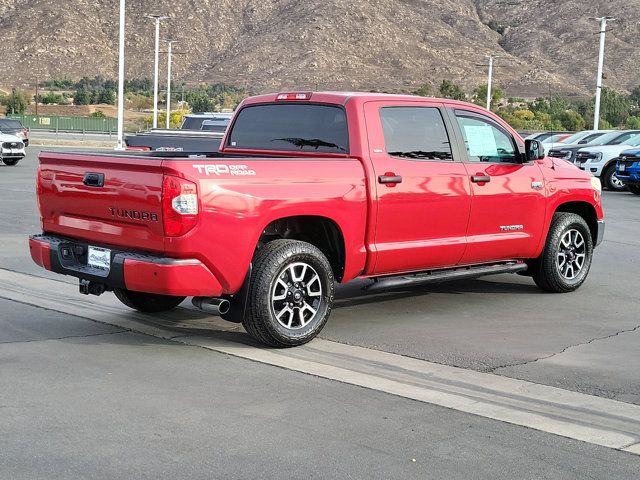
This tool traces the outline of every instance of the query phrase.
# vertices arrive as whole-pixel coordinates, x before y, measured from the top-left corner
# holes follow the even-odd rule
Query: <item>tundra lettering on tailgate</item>
[[[143,211],[135,210],[122,209],[114,207],[110,207],[109,210],[112,216],[117,217],[136,220],[154,222],[158,222],[158,215],[155,213]]]

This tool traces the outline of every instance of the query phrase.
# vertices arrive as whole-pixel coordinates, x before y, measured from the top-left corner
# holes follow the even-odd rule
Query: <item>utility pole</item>
[[[494,57],[490,55],[488,58],[489,58],[488,74],[487,91],[487,98],[486,102],[487,106],[487,110],[491,110],[492,90],[492,83],[493,69],[493,65]]]
[[[166,128],[169,129],[170,127],[171,101],[171,83],[172,55],[172,47],[174,43],[178,42],[174,40],[167,40],[168,44],[168,53],[167,76],[167,103],[166,124]]]
[[[38,117],[38,110],[39,92],[38,86],[39,84],[39,80],[37,76],[36,75],[35,94],[35,116]]]
[[[120,0],[119,23],[119,57],[118,80],[118,106],[117,113],[118,117],[117,136],[117,142],[115,150],[125,150],[124,141],[124,83],[125,61],[125,14],[126,0]]]
[[[488,60],[488,64],[476,64],[476,66],[484,67],[488,67],[487,93],[486,100],[486,106],[487,110],[491,110],[492,96],[493,72],[494,63],[495,59],[500,58],[499,56],[491,55],[487,55],[486,57]]]
[[[602,88],[602,81],[604,61],[605,45],[605,39],[607,23],[609,21],[615,21],[615,18],[608,16],[592,18],[591,19],[600,21],[600,29],[599,33],[600,37],[600,43],[598,63],[596,89],[593,129],[598,131],[600,119],[601,96]]]
[[[159,79],[159,59],[160,37],[160,22],[168,18],[167,16],[155,15],[148,15],[145,17],[155,20],[155,46],[154,69],[154,100],[153,123],[153,128],[157,128],[158,120],[158,101]]]

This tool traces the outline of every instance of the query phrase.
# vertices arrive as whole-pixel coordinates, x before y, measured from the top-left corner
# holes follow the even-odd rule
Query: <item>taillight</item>
[[[197,184],[181,178],[167,175],[163,178],[162,200],[164,235],[172,237],[177,237],[185,234],[194,228],[198,221],[198,216],[199,210],[198,205]]]

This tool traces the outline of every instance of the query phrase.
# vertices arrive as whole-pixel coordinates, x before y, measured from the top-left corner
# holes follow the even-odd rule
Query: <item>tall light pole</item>
[[[115,150],[125,150],[124,143],[124,88],[125,54],[125,0],[120,0],[119,24],[119,52],[118,85],[118,106],[117,113],[118,117],[117,136],[117,142]]]
[[[155,20],[155,46],[154,69],[154,100],[153,123],[153,128],[157,128],[158,120],[158,101],[159,79],[159,59],[160,37],[160,22],[168,18],[169,17],[158,15],[146,15],[146,17]]]
[[[491,110],[492,96],[493,73],[494,63],[495,59],[500,58],[500,56],[492,55],[485,55],[488,60],[488,64],[476,64],[476,66],[483,67],[488,67],[487,93],[486,98],[486,106],[487,110]]]
[[[172,55],[172,45],[178,41],[172,40],[167,40],[168,44],[168,52],[167,75],[167,105],[166,124],[166,128],[169,129],[170,127],[171,101],[171,83]]]
[[[602,88],[602,82],[605,47],[605,39],[607,23],[609,21],[614,21],[615,18],[608,16],[591,18],[600,21],[600,43],[598,63],[596,89],[593,129],[598,131],[600,119],[601,96]]]
[[[486,103],[487,105],[487,110],[491,110],[492,90],[492,84],[493,68],[493,64],[494,58],[491,54],[488,58],[489,60],[488,70],[487,93]]]

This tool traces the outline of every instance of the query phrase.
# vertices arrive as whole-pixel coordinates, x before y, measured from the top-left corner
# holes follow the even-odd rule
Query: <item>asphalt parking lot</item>
[[[499,415],[471,415],[467,409],[399,394],[328,374],[305,367],[289,366],[282,358],[262,362],[260,355],[273,354],[252,346],[240,328],[203,317],[186,307],[155,319],[128,312],[110,296],[74,299],[72,278],[63,279],[42,270],[31,262],[25,237],[39,231],[34,181],[37,149],[31,147],[28,157],[16,167],[0,166],[0,478],[159,478],[262,478],[276,476],[298,478],[638,478],[640,456],[557,435],[498,420]],[[375,295],[363,294],[360,283],[340,288],[337,306],[317,347],[285,354],[304,363],[330,347],[362,355],[361,371],[374,372],[377,351],[429,364],[459,367],[481,379],[513,379],[580,394],[618,401],[611,404],[640,405],[640,198],[628,193],[603,193],[608,228],[603,245],[597,249],[590,277],[579,291],[565,295],[542,294],[529,278],[505,275]],[[194,337],[227,342],[225,348],[204,349]],[[639,432],[640,416],[632,419],[628,432]],[[236,355],[232,345],[241,345],[244,353]]]

